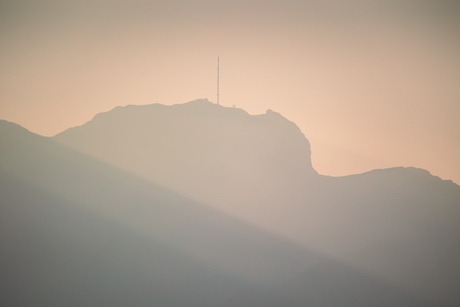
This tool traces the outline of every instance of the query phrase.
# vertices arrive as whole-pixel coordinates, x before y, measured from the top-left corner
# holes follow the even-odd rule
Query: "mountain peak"
[[[212,105],[210,104],[214,105],[214,103],[213,103],[206,98],[200,98],[202,99],[198,99],[190,101],[184,104],[205,104]]]
[[[124,169],[176,190],[187,191],[193,196],[202,195],[208,190],[215,191],[214,197],[231,193],[232,187],[244,190],[257,189],[263,195],[273,187],[286,185],[287,179],[305,183],[310,177],[318,175],[311,165],[310,154],[310,144],[297,126],[277,113],[272,111],[259,115],[251,115],[242,109],[217,105],[206,99],[198,99],[187,103],[169,106],[158,104],[121,107],[99,115],[85,125],[73,128],[55,136],[56,140],[80,151],[105,160]]]
[[[0,119],[0,132],[5,133],[24,134],[32,134],[30,131],[23,127],[13,122],[8,122],[10,121]]]
[[[270,115],[270,116],[272,115],[281,116],[281,114],[277,112],[272,111],[271,109],[267,109],[266,114],[266,115]]]

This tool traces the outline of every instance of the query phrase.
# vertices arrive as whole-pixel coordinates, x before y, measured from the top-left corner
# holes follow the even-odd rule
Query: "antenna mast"
[[[217,105],[219,105],[219,56],[217,59]]]

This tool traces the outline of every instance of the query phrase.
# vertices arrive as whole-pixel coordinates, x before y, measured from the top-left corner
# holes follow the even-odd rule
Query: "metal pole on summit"
[[[219,105],[219,56],[217,59],[217,105]]]

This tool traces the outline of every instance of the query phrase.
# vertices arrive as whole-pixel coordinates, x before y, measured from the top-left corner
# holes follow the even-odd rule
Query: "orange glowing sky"
[[[89,120],[97,113],[109,110],[119,105],[160,103],[167,104],[184,103],[201,97],[216,101],[216,59],[220,56],[220,101],[222,105],[240,107],[252,114],[260,114],[270,108],[295,122],[311,142],[313,166],[323,175],[345,175],[394,166],[413,166],[427,169],[434,175],[460,183],[460,3],[456,1],[403,0],[399,1],[304,1],[175,0],[165,1],[83,0],[79,1],[31,0],[8,0],[0,2],[0,80],[2,87],[0,94],[0,118],[15,122],[36,133],[49,136]]]

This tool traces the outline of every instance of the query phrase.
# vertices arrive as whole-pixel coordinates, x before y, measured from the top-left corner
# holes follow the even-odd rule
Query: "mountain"
[[[376,305],[389,306],[435,306],[431,302],[399,287],[320,254],[298,246],[272,234],[247,224],[127,172],[61,145],[50,139],[36,135],[13,123],[0,120],[0,245],[1,283],[4,291],[0,299],[1,306],[286,306],[338,306]],[[359,291],[367,291],[363,296]]]
[[[292,243],[302,248],[337,260],[346,266],[376,277],[440,305],[455,306],[460,305],[460,240],[460,187],[449,181],[444,181],[420,169],[399,167],[343,177],[329,177],[318,174],[311,165],[309,142],[295,124],[269,109],[266,114],[253,116],[240,109],[222,107],[203,99],[172,106],[158,105],[118,107],[111,111],[99,114],[86,124],[65,131],[52,138],[57,142],[170,190]]]
[[[71,129],[53,138],[40,137],[13,123],[0,120],[0,245],[1,281],[4,290],[0,302],[1,306],[65,306],[69,305],[126,306],[160,305],[165,306],[457,306],[460,301],[458,291],[460,281],[459,214],[460,191],[457,185],[430,175],[427,171],[413,168],[395,168],[336,178],[319,175],[311,166],[309,143],[295,125],[273,111],[254,117],[241,110],[214,105],[204,99],[177,106],[128,106],[98,115],[85,125]]]
[[[55,306],[72,305],[125,306],[129,305],[196,306],[210,306],[221,305],[243,290],[257,293],[260,288],[281,282],[308,266],[316,258],[297,247],[265,233],[125,172],[73,151],[51,140],[31,133],[12,123],[0,122],[0,180],[0,196],[1,210],[0,233],[2,273],[1,281],[5,291],[0,300],[3,306]]]
[[[205,100],[197,100],[186,104],[169,107],[157,104],[153,105],[119,107],[109,112],[96,115],[93,120],[82,126],[69,129],[53,138],[59,142],[136,174],[199,200],[211,203],[224,198],[233,203],[244,201],[243,197],[250,198],[254,196],[261,198],[273,187],[288,188],[282,184],[285,179],[294,179],[299,182],[297,189],[302,187],[307,180],[317,175],[311,165],[309,143],[295,124],[286,120],[277,113],[270,111],[260,116],[251,116],[241,109],[220,107]]]
[[[98,114],[94,119],[82,126],[69,129],[57,135],[53,139],[62,144],[101,160],[186,196],[261,227],[266,227],[266,220],[277,223],[282,215],[291,220],[291,212],[286,211],[286,207],[279,205],[287,202],[291,204],[303,202],[305,189],[309,187],[308,183],[320,177],[312,167],[310,157],[310,146],[305,137],[295,124],[286,120],[277,113],[270,111],[263,115],[253,116],[238,108],[226,108],[213,104],[206,100],[197,100],[182,105],[166,106],[158,104],[143,106],[133,106],[119,107],[109,112]],[[286,229],[284,223],[279,228]]]

